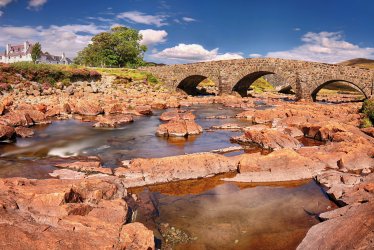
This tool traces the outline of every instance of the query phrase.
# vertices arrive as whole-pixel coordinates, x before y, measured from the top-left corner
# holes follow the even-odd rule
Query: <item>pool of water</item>
[[[329,210],[336,207],[324,194],[314,181],[278,184],[273,186],[256,186],[249,184],[224,182],[216,177],[211,179],[180,182],[132,190],[136,194],[141,205],[137,208],[135,220],[144,223],[148,228],[153,230],[159,241],[159,247],[163,249],[279,249],[295,249],[310,228],[319,222],[313,214]]]

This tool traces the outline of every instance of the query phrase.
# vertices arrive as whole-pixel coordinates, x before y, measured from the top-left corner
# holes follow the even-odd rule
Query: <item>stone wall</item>
[[[229,94],[235,91],[242,92],[250,86],[252,80],[257,77],[271,74],[275,74],[285,81],[285,85],[291,86],[299,99],[312,99],[319,89],[329,82],[334,81],[345,81],[355,85],[369,98],[373,92],[374,74],[374,70],[364,69],[356,67],[303,61],[268,58],[258,58],[256,59],[241,59],[184,64],[161,66],[144,67],[140,69],[151,73],[163,81],[171,88],[191,88],[195,87],[199,84],[198,80],[208,78],[215,82],[218,86],[220,94]]]

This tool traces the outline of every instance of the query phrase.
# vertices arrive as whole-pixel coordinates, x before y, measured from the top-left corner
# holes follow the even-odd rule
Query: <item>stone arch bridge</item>
[[[243,96],[247,96],[247,90],[254,81],[260,77],[267,75],[275,74],[282,79],[284,87],[291,87],[296,94],[297,99],[302,99],[315,100],[318,91],[327,84],[340,81],[349,83],[362,92],[367,99],[373,95],[374,74],[374,70],[365,69],[356,67],[322,63],[270,58],[259,58],[257,59],[240,59],[183,64],[160,66],[143,67],[139,69],[151,73],[156,77],[166,83],[168,87],[176,89],[181,88],[189,94],[193,94],[194,90],[200,82],[207,78],[211,79],[218,86],[219,94],[229,94],[236,92]]]

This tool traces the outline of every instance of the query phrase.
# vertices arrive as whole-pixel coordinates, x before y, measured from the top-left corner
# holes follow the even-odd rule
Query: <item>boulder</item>
[[[311,228],[303,240],[297,248],[298,250],[331,249],[374,249],[374,202],[370,202],[351,207],[342,212],[343,216],[336,216],[336,217],[323,222],[316,225]]]
[[[280,149],[282,150],[275,151],[267,155],[261,155],[260,153],[252,154],[244,154],[239,157],[239,174],[234,177],[235,178],[226,179],[227,181],[250,182],[267,182],[290,181],[308,179],[312,178],[323,170],[324,170],[324,165],[301,155],[291,149]]]
[[[132,160],[128,166],[115,169],[115,175],[123,177],[125,186],[128,187],[142,186],[151,184],[171,182],[182,180],[194,179],[212,176],[218,174],[237,170],[237,162],[234,160],[218,154],[208,153],[198,153],[200,154],[195,154],[175,156],[161,158],[141,159],[141,158]]]
[[[0,179],[0,249],[25,249],[29,248],[36,249],[154,249],[153,233],[139,223],[124,225],[128,215],[128,208],[124,199],[127,194],[119,178],[112,177],[103,179],[67,180],[29,180],[20,178],[6,179]]]
[[[15,129],[12,127],[4,125],[0,125],[0,139],[1,141],[6,140],[13,139],[15,134]]]
[[[23,127],[16,127],[15,130],[16,135],[23,138],[32,137],[34,134],[34,130],[29,128]]]
[[[95,102],[91,101],[82,100],[80,101],[75,103],[75,104],[69,106],[73,106],[72,111],[77,114],[89,116],[95,116],[103,113],[103,110],[99,104]]]
[[[158,136],[171,137],[185,137],[189,135],[197,135],[203,132],[203,131],[202,127],[198,125],[195,121],[188,120],[184,120],[180,119],[181,120],[172,120],[165,124],[161,124],[158,128],[156,132],[157,137]]]
[[[263,129],[252,129],[246,130],[244,136],[239,137],[232,140],[241,144],[256,144],[265,149],[278,150],[283,148],[287,148],[296,149],[300,148],[302,144],[298,140],[287,134],[280,132],[275,129],[269,129],[267,128]]]
[[[22,126],[27,127],[33,125],[34,123],[29,114],[22,111],[11,111],[0,118],[0,124],[16,127],[17,126]]]
[[[151,107],[152,106],[146,105],[142,105],[144,106],[137,106],[136,105],[135,110],[138,114],[143,115],[149,116],[153,114]]]
[[[92,126],[97,127],[105,127],[114,128],[122,126],[129,123],[133,122],[133,118],[131,115],[119,114],[120,115],[101,116],[100,116],[96,118],[97,122]]]

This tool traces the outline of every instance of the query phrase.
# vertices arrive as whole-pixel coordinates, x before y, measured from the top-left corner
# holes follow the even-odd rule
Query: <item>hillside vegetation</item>
[[[357,59],[353,59],[345,61],[337,64],[340,64],[338,65],[352,66],[359,67],[363,68],[374,69],[374,60],[362,58],[355,58]]]

